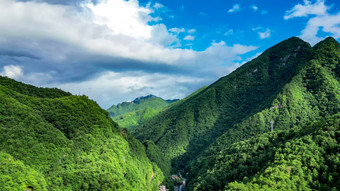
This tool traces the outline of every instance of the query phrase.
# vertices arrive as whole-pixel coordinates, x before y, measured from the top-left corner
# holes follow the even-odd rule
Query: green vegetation
[[[264,177],[266,173],[261,171],[268,167],[274,168],[278,171],[282,166],[276,169],[276,164],[272,164],[277,149],[287,142],[303,140],[307,134],[297,135],[296,139],[287,138],[274,145],[270,144],[263,149],[267,152],[267,147],[273,147],[271,153],[262,153],[257,162],[253,164],[249,161],[245,163],[230,163],[248,157],[248,150],[241,156],[228,158],[228,153],[242,154],[242,150],[235,147],[245,141],[257,141],[271,139],[278,141],[275,137],[296,128],[293,133],[298,133],[311,122],[327,118],[340,112],[340,45],[332,38],[328,38],[313,47],[298,38],[293,37],[278,44],[269,49],[257,58],[239,68],[228,76],[224,77],[195,95],[179,103],[175,104],[167,110],[154,117],[133,132],[137,138],[143,142],[151,140],[165,156],[164,160],[155,161],[164,172],[176,172],[180,171],[188,177],[188,190],[218,190],[238,188],[246,189],[240,185],[245,182],[251,189],[261,188],[266,189],[269,181],[261,183],[262,179],[255,181],[256,176]],[[304,186],[299,187],[295,181],[297,174],[291,177],[291,183],[300,188],[321,189],[328,183],[323,180],[312,177],[313,185],[307,175],[308,181],[301,177]],[[339,165],[339,155],[330,154],[335,164]],[[326,148],[320,145],[320,154],[314,153],[315,157],[323,158],[321,150]],[[274,133],[269,133],[271,129],[270,124],[273,120]],[[333,183],[327,189],[340,188]],[[305,168],[310,168],[302,165],[303,172],[310,173]],[[336,137],[335,147],[339,148],[339,141]],[[338,132],[338,126],[334,126],[333,132]],[[285,186],[280,187],[276,189],[290,189]],[[283,156],[290,163],[290,157]],[[339,174],[332,174],[334,180]],[[261,161],[268,166],[261,166]],[[296,188],[292,184],[291,190]],[[325,162],[326,166],[331,163]],[[270,173],[265,176],[270,177]]]
[[[338,114],[303,127],[294,127],[289,130],[280,130],[256,136],[244,141],[240,141],[233,144],[220,150],[218,154],[210,158],[206,158],[204,162],[211,165],[206,169],[196,165],[192,165],[192,172],[199,172],[200,176],[196,179],[193,179],[188,186],[192,190],[296,190],[338,190],[340,187],[339,165],[340,153],[339,155],[340,112]]]
[[[154,116],[160,112],[160,110],[158,110],[150,108],[146,108],[140,110],[134,111],[121,115],[113,117],[112,118],[114,121],[118,123],[120,127],[122,127],[126,128],[130,131],[133,131],[135,128],[144,123]]]
[[[1,152],[0,153],[0,183],[1,187],[0,190],[2,191],[15,190],[26,190],[29,186],[35,189],[36,190],[45,190],[47,191],[47,185],[43,175],[37,172],[33,169],[28,166],[25,165],[20,161],[15,160],[11,155]]]
[[[179,100],[165,100],[161,98],[152,95],[148,95],[148,96],[136,98],[133,102],[124,102],[117,105],[117,106],[113,105],[107,110],[114,121],[118,123],[121,128],[126,128],[130,131],[132,131],[137,127],[141,125],[157,114],[162,111],[173,103],[177,102]]]
[[[144,146],[126,131],[122,130],[108,117],[108,113],[100,108],[95,102],[90,100],[85,96],[74,96],[56,89],[36,88],[32,86],[26,85],[4,77],[0,77],[0,169],[1,173],[0,177],[1,189],[6,190],[24,190],[29,187],[38,190],[156,190],[163,179],[163,175],[159,168],[147,158]]]

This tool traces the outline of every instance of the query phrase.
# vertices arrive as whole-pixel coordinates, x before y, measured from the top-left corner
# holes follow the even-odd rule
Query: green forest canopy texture
[[[144,146],[127,132],[122,130],[108,117],[108,113],[99,107],[95,102],[90,100],[85,96],[73,96],[60,90],[52,89],[38,88],[20,83],[4,77],[0,77],[0,191],[17,190],[22,191],[31,188],[35,190],[143,190],[157,190],[163,179],[163,175],[159,168],[147,158]]]
[[[257,58],[242,66],[230,74],[220,79],[199,93],[159,114],[137,129],[134,134],[139,140],[153,146],[153,150],[159,149],[164,155],[163,160],[154,160],[168,178],[171,173],[181,172],[187,179],[187,190],[221,190],[294,189],[306,190],[311,189],[340,190],[339,173],[339,124],[340,100],[340,44],[332,38],[327,38],[313,47],[299,38],[293,37],[282,42],[270,48]],[[271,121],[273,125],[274,132],[271,132]],[[309,128],[315,131],[304,131]],[[321,121],[314,125],[313,121]],[[315,150],[310,152],[306,150]]]
[[[340,190],[340,144],[339,128],[340,122],[340,44],[332,38],[327,38],[313,47],[299,38],[293,37],[274,46],[255,59],[209,86],[205,87],[188,97],[175,103],[136,128],[134,134],[141,142],[133,138],[128,131],[120,129],[98,105],[84,96],[74,96],[57,89],[38,88],[20,83],[0,76],[0,190],[24,190],[29,187],[38,190],[158,190],[161,182],[171,186],[170,174],[179,173],[186,177],[186,190]]]
[[[160,112],[165,109],[170,105],[179,99],[171,100],[165,100],[159,97],[152,95],[147,95],[149,96],[140,97],[131,102],[124,102],[116,105],[112,105],[107,111],[109,112],[110,116],[114,121],[118,123],[121,128],[126,128],[130,131],[134,130],[137,127],[144,123],[151,118]]]

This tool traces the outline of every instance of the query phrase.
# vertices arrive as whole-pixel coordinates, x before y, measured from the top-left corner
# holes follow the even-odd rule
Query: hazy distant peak
[[[146,96],[141,96],[132,101],[132,102],[137,103],[141,101],[142,100],[148,99],[151,98],[156,98],[157,96],[150,94]]]

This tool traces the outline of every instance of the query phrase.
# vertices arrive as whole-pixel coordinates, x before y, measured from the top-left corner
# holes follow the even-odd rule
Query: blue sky
[[[183,98],[203,86],[208,85],[250,60],[277,43],[293,36],[297,36],[313,45],[329,35],[339,40],[340,36],[340,4],[335,0],[300,0],[296,1],[278,0],[211,0],[207,1],[189,0],[72,0],[0,0],[0,66],[0,74],[24,82],[43,87],[57,87],[75,94],[84,94],[95,100],[104,108],[117,103],[130,100],[143,95],[152,94],[168,99]]]

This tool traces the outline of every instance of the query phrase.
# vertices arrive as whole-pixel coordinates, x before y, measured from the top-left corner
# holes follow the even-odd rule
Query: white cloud
[[[167,27],[163,24],[155,24],[157,25],[153,25],[152,29],[153,28],[151,33],[152,37],[149,41],[150,42],[154,44],[159,44],[160,46],[164,45],[168,46],[172,45],[175,46],[179,46],[180,44],[178,37],[177,39],[177,34],[169,34],[168,31]]]
[[[268,28],[264,30],[264,28],[260,26],[256,27],[254,27],[253,26],[252,31],[258,31],[257,34],[258,34],[260,39],[262,39],[269,38],[271,35],[271,30],[269,29]]]
[[[99,25],[103,25],[109,27],[112,33],[116,35],[125,35],[130,36],[136,38],[142,38],[147,39],[151,38],[152,26],[148,25],[147,23],[152,20],[152,17],[148,15],[153,12],[150,8],[144,7],[139,6],[138,1],[134,0],[127,1],[119,0],[113,1],[102,1],[97,4],[89,3],[82,5],[92,11],[94,18],[93,22]]]
[[[185,32],[185,29],[183,28],[175,28],[177,27],[169,29],[169,31],[177,34]]]
[[[88,95],[92,99],[96,100],[104,108],[109,108],[113,103],[124,102],[122,101],[132,100],[138,96],[135,95],[146,95],[151,94],[159,96],[165,99],[183,98],[189,93],[193,91],[192,89],[182,85],[185,84],[195,84],[202,83],[202,78],[192,77],[184,75],[176,75],[156,73],[152,74],[141,72],[129,72],[123,73],[109,72],[105,72],[94,78],[78,83],[74,83],[56,84],[57,87],[77,95],[78,93]],[[169,90],[171,90],[171,94],[169,94]]]
[[[327,14],[322,16],[318,16],[310,19],[307,24],[305,28],[301,33],[301,38],[311,43],[311,44],[315,44],[324,38],[324,36],[322,37],[317,37],[318,33],[320,30],[326,33],[328,33],[335,38],[340,38],[340,12],[334,15],[329,15]]]
[[[187,95],[202,85],[207,85],[233,70],[235,65],[234,61],[239,60],[241,55],[256,49],[258,47],[241,45],[228,45],[224,42],[214,43],[203,51],[197,51],[190,49],[181,49],[178,35],[188,35],[183,39],[191,43],[196,38],[192,35],[195,29],[173,28],[169,29],[157,18],[151,16],[157,8],[161,9],[160,5],[154,5],[140,6],[137,0],[119,0],[111,1],[101,0],[96,4],[87,3],[83,5],[83,9],[67,5],[40,3],[38,1],[18,2],[14,0],[0,0],[0,50],[7,49],[24,52],[27,56],[15,57],[15,59],[6,58],[6,62],[0,57],[0,67],[4,67],[2,73],[32,84],[50,87],[54,85],[77,94],[79,89],[97,101],[103,106],[139,96],[145,93],[151,93],[165,97],[173,98]],[[3,66],[4,62],[13,66]]]
[[[199,53],[199,55],[197,58],[196,62],[199,63],[202,70],[207,73],[215,73],[219,77],[225,76],[237,68],[235,64],[235,61],[241,60],[240,55],[250,52],[257,49],[259,47],[251,46],[246,46],[238,44],[236,44],[232,46],[227,46],[225,42],[221,41],[222,42],[213,42],[211,46],[204,51]]]
[[[261,39],[265,39],[270,37],[271,35],[271,30],[269,29],[267,29],[263,32],[258,32],[258,34],[260,38]]]
[[[18,80],[19,79],[24,75],[23,70],[21,66],[13,65],[7,65],[3,67],[3,71],[0,74],[0,75],[9,77],[10,78]]]
[[[229,13],[240,11],[240,4],[235,4],[235,6],[234,4],[232,8],[228,10],[228,14]]]
[[[259,8],[255,5],[252,5],[251,8],[252,9],[255,11],[259,10],[257,9]]]
[[[188,35],[184,37],[184,40],[190,40],[191,41],[195,39],[195,37],[191,35]]]
[[[159,3],[155,3],[153,6],[153,8],[158,9],[164,8],[164,5],[163,5]]]
[[[285,20],[290,19],[296,17],[305,17],[309,15],[324,15],[327,11],[330,8],[326,6],[324,0],[318,0],[313,4],[308,0],[304,0],[304,4],[298,4],[296,5],[291,9],[287,11],[284,17]]]
[[[155,31],[159,31],[159,25],[149,25],[147,22],[153,19],[146,14],[153,12],[146,7],[139,7],[137,0],[126,1],[122,0],[110,1],[102,1],[95,5],[90,3],[84,6],[89,8],[90,12],[80,12],[75,8],[69,6],[59,5],[52,5],[44,3],[30,2],[17,2],[10,0],[2,0],[0,3],[0,29],[0,36],[15,39],[21,39],[26,42],[31,40],[37,43],[45,43],[46,40],[55,41],[84,50],[92,54],[97,54],[111,56],[115,56],[152,62],[163,62],[171,64],[177,59],[173,59],[182,56],[180,51],[169,49],[166,45],[172,43],[166,42],[165,46],[162,44],[164,37],[157,42],[157,35],[166,36],[175,41],[177,40],[165,30],[161,30],[162,34],[152,35]],[[120,11],[123,16],[117,15]],[[166,55],[177,55],[175,57]]]
[[[333,14],[327,13],[332,7],[325,5],[325,0],[318,0],[312,4],[309,0],[305,0],[303,5],[299,4],[294,6],[294,7],[286,12],[284,19],[289,19],[297,17],[304,17],[312,15],[309,19],[305,27],[301,32],[300,38],[311,43],[313,45],[321,40],[327,36],[325,34],[319,37],[319,32],[321,31],[335,38],[340,38],[340,12]]]
[[[218,78],[228,74],[241,65],[241,64],[232,62],[235,60],[239,60],[239,55],[241,55],[257,49],[259,47],[251,46],[246,46],[238,44],[227,46],[225,41],[211,43],[210,47],[203,51],[196,52],[194,57],[190,59],[186,58],[181,58],[179,62],[182,66],[185,72],[172,74],[156,73],[149,73],[141,71],[129,72],[116,72],[110,71],[104,72],[91,79],[80,82],[76,82],[56,84],[52,84],[48,86],[55,86],[75,94],[79,91],[84,94],[95,100],[104,108],[106,108],[115,103],[134,99],[134,98],[142,95],[153,94],[167,99],[182,98],[188,95],[204,85],[208,85],[213,82]]]

